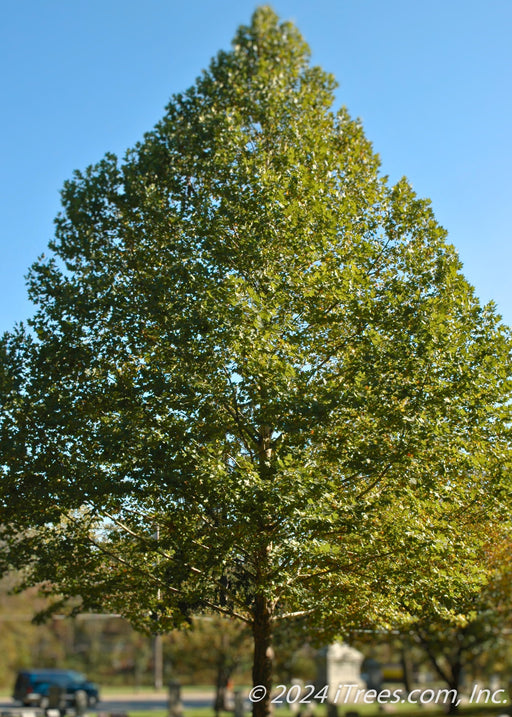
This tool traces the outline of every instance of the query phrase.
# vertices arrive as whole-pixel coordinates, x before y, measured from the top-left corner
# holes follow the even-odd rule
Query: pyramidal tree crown
[[[29,327],[5,336],[2,345],[0,449],[3,567],[22,567],[25,584],[44,584],[59,610],[100,609],[122,614],[138,627],[152,633],[186,625],[194,614],[212,611],[247,623],[254,637],[254,685],[264,685],[268,697],[254,706],[256,716],[270,713],[273,632],[284,620],[297,621],[320,641],[345,635],[350,627],[404,627],[422,613],[462,620],[461,606],[470,605],[486,575],[486,542],[499,540],[508,519],[510,394],[510,338],[491,306],[482,308],[460,270],[460,263],[426,200],[418,199],[405,179],[390,188],[361,126],[345,109],[333,111],[334,78],[309,63],[309,50],[293,24],[281,23],[271,9],[261,7],[236,35],[231,52],[221,52],[190,89],[172,99],[161,122],[121,161],[111,154],[65,183],[51,256],[32,266],[28,290],[37,307]]]

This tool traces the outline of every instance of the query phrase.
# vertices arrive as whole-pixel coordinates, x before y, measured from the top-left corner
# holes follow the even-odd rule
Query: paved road
[[[112,712],[126,712],[140,710],[161,710],[167,708],[167,696],[155,697],[147,696],[143,697],[135,697],[131,696],[123,697],[110,697],[102,701],[97,707],[97,711]],[[213,701],[213,693],[183,693],[182,698],[183,707],[187,709],[211,706]]]
[[[96,706],[95,710],[87,710],[90,712],[120,712],[163,710],[167,709],[167,698],[165,693],[157,693],[155,694],[137,695],[129,694],[109,695]],[[213,701],[213,692],[200,690],[192,692],[186,691],[182,694],[183,706],[188,709],[194,708],[211,706]],[[12,701],[4,698],[0,702],[0,710],[19,709],[21,708]],[[31,708],[25,708],[28,712]]]

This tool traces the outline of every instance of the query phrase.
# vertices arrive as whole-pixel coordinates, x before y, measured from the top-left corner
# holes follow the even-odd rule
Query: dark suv
[[[25,705],[38,706],[44,709],[48,706],[50,687],[55,686],[62,688],[65,700],[69,703],[74,702],[76,698],[76,693],[81,692],[86,694],[88,707],[94,707],[99,701],[99,690],[97,685],[88,681],[84,675],[78,672],[71,670],[45,669],[19,671],[14,688],[13,699]]]

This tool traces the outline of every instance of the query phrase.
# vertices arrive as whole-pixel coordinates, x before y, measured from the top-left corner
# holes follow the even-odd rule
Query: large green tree
[[[263,7],[237,32],[231,52],[220,52],[191,89],[172,99],[161,122],[120,162],[111,154],[65,184],[50,255],[31,268],[28,291],[37,308],[27,330],[20,327],[3,338],[2,349],[1,497],[4,567],[24,566],[27,584],[39,583],[78,609],[101,608],[125,614],[136,626],[156,633],[184,623],[193,613],[210,610],[248,622],[254,638],[254,683],[270,688],[272,680],[272,634],[277,621],[302,615],[320,639],[328,639],[354,624],[396,624],[415,616],[427,597],[432,610],[456,614],[458,600],[481,575],[481,540],[508,493],[509,336],[491,306],[481,307],[460,271],[460,263],[426,201],[417,198],[405,179],[390,187],[360,125],[344,109],[333,111],[334,78],[309,62],[309,50],[295,27]],[[269,713],[268,698],[254,707],[257,715]]]

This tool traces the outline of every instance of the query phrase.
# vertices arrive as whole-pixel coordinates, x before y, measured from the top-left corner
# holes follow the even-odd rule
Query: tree
[[[491,609],[473,605],[478,611],[473,610],[473,614],[468,621],[457,625],[446,619],[419,620],[412,628],[413,635],[426,654],[437,676],[446,683],[450,692],[449,714],[454,714],[458,712],[460,690],[464,680],[465,668],[471,664],[471,660],[482,654],[498,639],[499,635],[496,631],[496,617]]]
[[[436,673],[448,686],[453,696],[449,711],[451,715],[458,711],[458,694],[461,686],[471,672],[478,666],[475,662],[484,654],[487,658],[487,669],[491,674],[496,671],[495,662],[499,654],[503,655],[508,645],[508,637],[505,633],[510,628],[512,607],[510,597],[511,570],[509,561],[510,551],[510,537],[506,533],[501,535],[493,532],[487,548],[487,564],[490,575],[489,583],[469,597],[464,609],[465,618],[457,622],[439,616],[426,614],[419,616],[410,627],[410,634],[423,649]]]
[[[25,591],[23,595],[13,595],[9,593],[16,584],[16,576],[9,573],[0,582],[0,687],[5,690],[12,690],[16,676],[17,670],[30,666],[31,659],[41,663],[46,662],[50,667],[61,661],[65,651],[62,638],[55,623],[43,626],[30,624],[35,610],[43,608],[44,603],[38,595],[35,589]]]
[[[251,626],[254,643],[254,684],[272,685],[272,635],[277,622],[303,615],[319,641],[340,634],[352,624],[402,624],[429,598],[433,610],[457,613],[457,600],[482,578],[481,545],[486,526],[497,519],[508,488],[509,335],[490,305],[482,308],[460,271],[460,262],[426,201],[417,198],[405,179],[390,188],[360,124],[344,110],[332,111],[334,78],[309,63],[309,50],[294,25],[279,22],[272,10],[262,7],[236,35],[231,52],[220,52],[191,89],[172,99],[161,122],[120,162],[111,154],[65,184],[50,257],[37,262],[30,271],[29,292],[37,307],[32,320],[4,337],[1,382],[3,416],[1,425],[4,567],[24,565],[27,584],[41,583],[64,610],[68,596],[81,597],[72,609],[110,609],[151,633],[185,624],[195,612],[211,611],[236,617]],[[256,716],[270,712],[269,696],[253,707]]]

